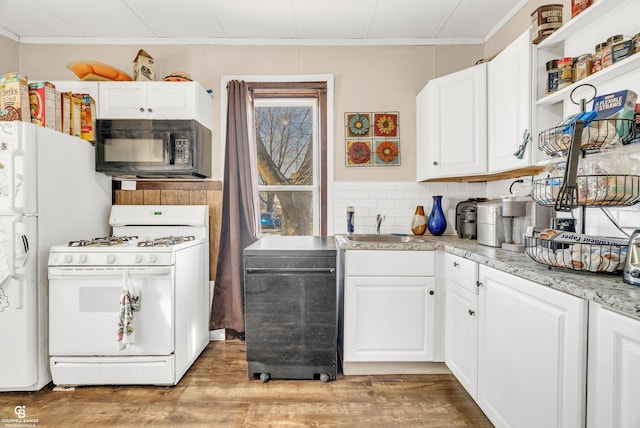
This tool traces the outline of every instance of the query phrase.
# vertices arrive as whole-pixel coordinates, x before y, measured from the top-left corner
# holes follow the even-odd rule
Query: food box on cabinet
[[[153,58],[146,52],[140,48],[134,60],[134,67],[133,72],[134,76],[133,81],[155,81],[155,67]]]
[[[52,83],[43,81],[41,82],[33,82],[28,84],[31,121],[34,124],[55,130],[56,114],[56,92],[55,87]]]
[[[19,120],[29,122],[31,122],[29,100],[29,92],[27,79],[18,75],[18,73],[8,73],[0,76],[0,120],[7,121]]]

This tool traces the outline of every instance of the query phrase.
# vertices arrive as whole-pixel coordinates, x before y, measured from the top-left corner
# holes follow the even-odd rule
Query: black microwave
[[[96,124],[96,137],[95,152],[96,171],[110,175],[128,178],[206,178],[212,175],[212,135],[210,130],[195,120],[139,120],[123,119],[113,120],[97,119]]]

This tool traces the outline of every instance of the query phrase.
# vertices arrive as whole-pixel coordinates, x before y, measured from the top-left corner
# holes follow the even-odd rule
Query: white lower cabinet
[[[439,319],[441,313],[439,301],[444,293],[438,290],[434,276],[435,266],[435,256],[433,251],[404,251],[357,250],[345,252],[344,304],[344,330],[343,361],[348,362],[413,362],[442,361],[441,336],[442,323]]]
[[[533,428],[559,428],[582,427],[585,423],[586,377],[587,302],[582,299],[485,266],[479,266],[478,380],[477,403],[496,427]]]
[[[477,351],[478,329],[478,298],[476,281],[478,277],[478,268],[477,263],[451,254],[446,254],[445,259],[446,292],[445,319],[445,363],[450,370],[475,401],[477,397]]]
[[[589,351],[588,374],[588,405],[587,428],[640,428],[640,408],[638,401],[640,394],[640,321],[605,308],[596,303],[590,302],[589,313]]]

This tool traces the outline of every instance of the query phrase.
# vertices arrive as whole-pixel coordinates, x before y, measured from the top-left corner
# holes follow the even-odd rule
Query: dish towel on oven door
[[[135,336],[134,313],[140,310],[140,296],[133,284],[128,271],[126,269],[123,274],[123,290],[120,299],[120,311],[118,323],[118,331],[117,335],[118,349],[121,350],[125,349],[127,345],[135,343]]]

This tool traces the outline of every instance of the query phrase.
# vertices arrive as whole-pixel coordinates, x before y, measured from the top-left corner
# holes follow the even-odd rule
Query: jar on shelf
[[[593,74],[601,70],[602,70],[602,57],[604,50],[606,46],[606,42],[602,42],[604,43],[600,43],[595,46],[595,52],[592,56],[592,69],[591,73]]]
[[[547,73],[546,84],[546,94],[550,94],[557,91],[558,89],[559,70],[558,65],[558,59],[547,61],[546,66]]]
[[[635,34],[632,40],[632,46],[633,54],[639,53],[640,51],[640,32],[636,34]]]
[[[572,0],[572,18],[574,18],[575,17],[586,9],[593,4],[593,0]]]
[[[577,58],[575,65],[575,80],[576,82],[587,77],[587,76],[591,75],[592,71],[592,63],[593,59],[591,54],[583,54]]]
[[[628,38],[624,38],[624,39],[615,43],[611,46],[611,50],[612,62],[614,64],[632,55],[633,52],[632,39]]]
[[[559,72],[558,83],[558,90],[565,88],[573,83],[573,57],[566,57],[558,59],[558,63]]]
[[[606,47],[603,50],[602,61],[601,59],[603,69],[607,68],[613,64],[612,51],[611,46],[623,40],[623,35],[616,35],[608,38],[606,43]]]

